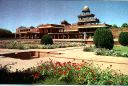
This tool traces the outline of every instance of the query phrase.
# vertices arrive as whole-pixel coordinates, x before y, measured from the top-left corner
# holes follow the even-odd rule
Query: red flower
[[[72,63],[72,66],[76,67],[74,66],[78,65],[76,63]]]
[[[65,63],[64,61],[63,66],[66,66],[66,62]]]
[[[80,74],[77,75],[80,76]]]
[[[35,79],[39,78],[40,74],[36,72],[36,73],[33,74],[33,76]]]
[[[81,67],[85,65],[81,63],[80,65]]]
[[[37,67],[40,69],[38,70],[43,70],[43,67],[41,66]]]
[[[60,62],[56,62],[56,66],[61,66],[62,68],[62,64]]]
[[[68,68],[66,69],[70,71],[72,69]]]
[[[96,80],[96,77],[94,77],[94,80]]]
[[[71,64],[70,60],[69,62],[66,63]]]
[[[62,73],[65,75],[68,73],[65,71]]]
[[[57,73],[62,74],[62,71],[60,70],[57,71],[59,72]]]
[[[80,70],[80,68],[78,67],[75,69]]]

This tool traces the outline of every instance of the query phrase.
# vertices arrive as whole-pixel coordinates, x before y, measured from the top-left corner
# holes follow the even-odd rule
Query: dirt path
[[[13,71],[17,69],[21,69],[25,68],[24,69],[28,68],[39,65],[36,63],[40,63],[42,61],[44,62],[49,60],[49,58],[55,60],[53,61],[58,61],[62,62],[67,61],[74,61],[75,59],[75,62],[82,62],[80,61],[84,60],[88,62],[93,62],[95,66],[96,65],[100,66],[103,70],[104,69],[111,66],[112,69],[118,72],[119,72],[120,69],[120,72],[124,74],[128,74],[128,58],[120,57],[104,56],[100,56],[96,55],[92,52],[83,52],[83,47],[70,47],[72,48],[67,48],[51,49],[32,49],[30,50],[39,51],[48,52],[52,52],[63,53],[59,55],[57,54],[48,55],[47,57],[42,57],[41,55],[41,58],[34,59],[28,60],[24,60],[4,57],[5,58],[0,58],[0,64],[4,65],[14,63],[14,65],[12,65],[12,69]],[[9,51],[11,51],[10,49]],[[6,51],[7,53],[7,50]]]

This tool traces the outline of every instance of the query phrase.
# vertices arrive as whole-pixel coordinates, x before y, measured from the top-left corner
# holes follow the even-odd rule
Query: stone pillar
[[[40,52],[38,52],[38,58],[40,58]]]
[[[52,39],[55,39],[55,35],[53,36],[54,38]]]
[[[32,40],[33,38],[33,33],[32,35]]]
[[[84,40],[86,40],[86,32],[83,32],[84,36]]]
[[[64,39],[64,34],[62,34],[62,38]]]
[[[78,36],[79,40],[80,38],[80,33]]]
[[[68,35],[68,40],[69,38],[69,33]]]
[[[36,39],[36,34],[34,34],[34,39]]]
[[[19,34],[19,39],[21,39],[21,34]]]
[[[24,39],[27,39],[27,34],[25,34],[24,37]]]
[[[58,33],[58,40],[60,38]]]
[[[16,38],[16,32],[15,34],[15,40]]]

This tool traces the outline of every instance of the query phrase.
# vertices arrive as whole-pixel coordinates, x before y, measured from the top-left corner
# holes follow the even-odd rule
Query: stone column
[[[21,34],[19,34],[19,38],[21,39]]]
[[[60,38],[58,33],[58,40]]]
[[[68,35],[68,40],[69,38],[69,33]]]
[[[86,32],[83,32],[84,36],[84,40],[86,40]]]
[[[64,39],[64,34],[62,34],[62,38]]]
[[[16,38],[16,32],[15,34],[15,40]]]

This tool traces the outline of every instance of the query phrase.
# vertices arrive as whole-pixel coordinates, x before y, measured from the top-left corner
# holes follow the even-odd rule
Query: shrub
[[[18,43],[15,41],[9,41],[9,42],[5,44],[3,48],[12,49],[28,49],[28,47],[20,43]]]
[[[121,45],[126,46],[128,45],[128,32],[121,32],[119,36],[119,39],[118,40]]]
[[[115,50],[111,50],[103,48],[97,48],[95,52],[96,55],[111,56],[115,56],[128,57],[128,53],[126,52],[122,52]]]
[[[94,51],[94,47],[90,46],[91,47],[84,47],[83,51],[89,52],[93,52]]]
[[[98,28],[94,34],[94,38],[93,38],[96,48],[101,48],[112,49],[114,45],[114,42],[112,32],[107,28],[99,28],[99,30]]]
[[[104,55],[105,54],[104,49],[98,48],[95,50],[95,54],[98,55]]]
[[[42,49],[52,49],[57,48],[55,46],[48,44],[46,45],[42,45]]]
[[[16,72],[11,72],[10,69],[12,67],[8,67],[7,65],[6,65],[2,67],[1,65],[0,70],[0,84],[32,84],[34,81],[33,72],[29,69],[21,71],[17,70]]]
[[[17,45],[17,42],[15,41],[11,41],[7,43],[6,43],[5,47],[9,49],[16,49]]]
[[[53,44],[53,41],[50,35],[47,34],[45,35],[41,38],[41,44],[45,44],[45,45],[49,44]]]
[[[28,49],[42,49],[42,45],[35,44],[33,45],[29,44],[31,45],[26,45],[30,48]]]

